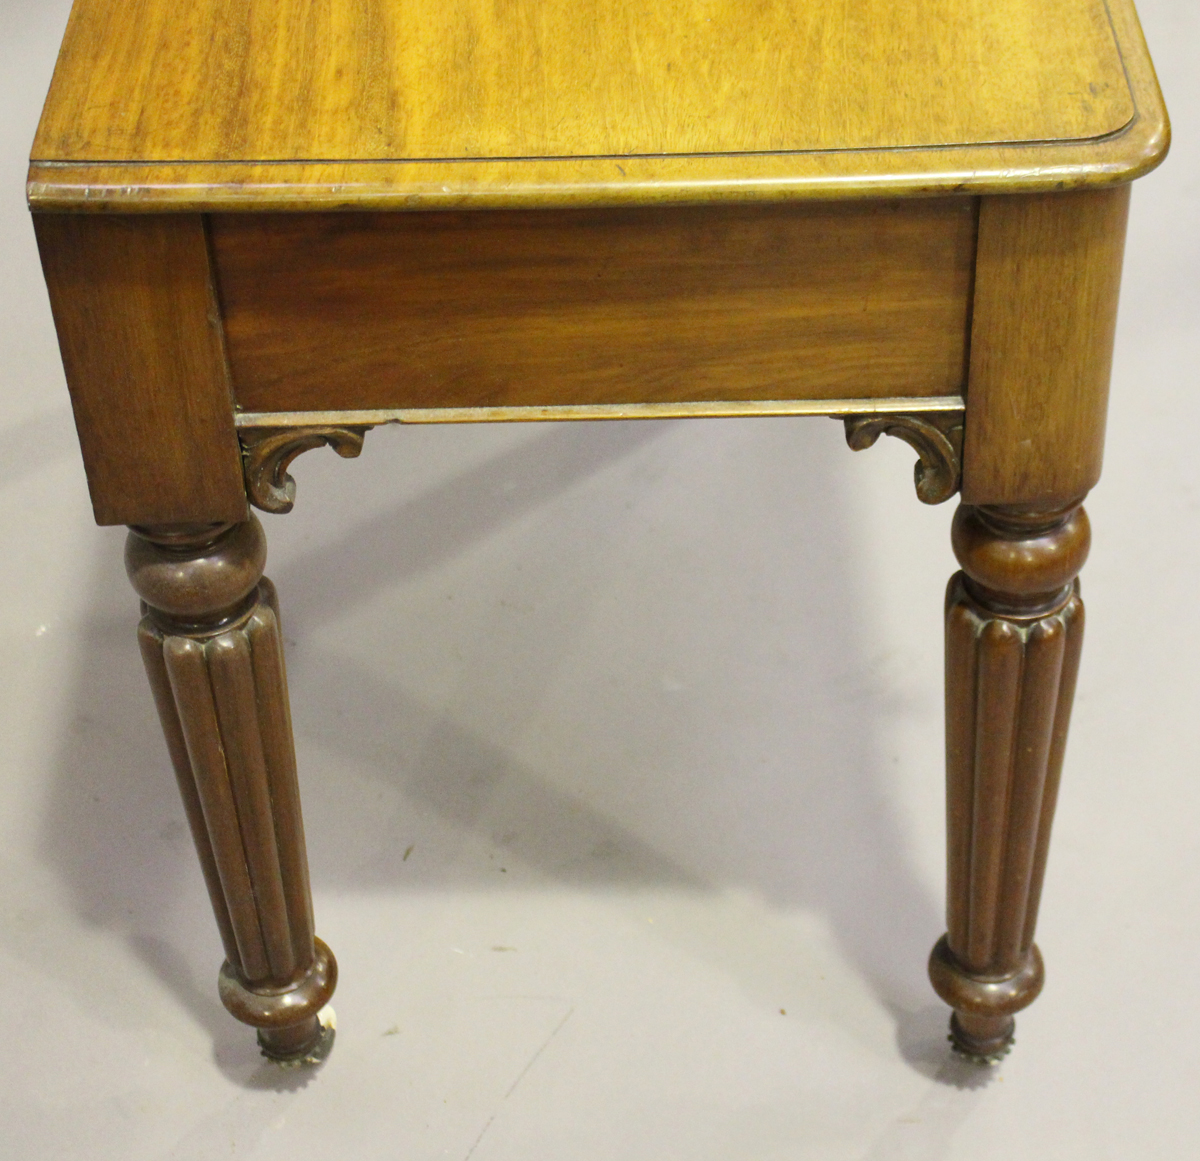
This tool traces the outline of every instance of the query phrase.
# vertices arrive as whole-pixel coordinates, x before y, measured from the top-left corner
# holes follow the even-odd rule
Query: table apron
[[[213,214],[208,220],[234,394],[240,409],[251,413],[334,411],[452,412],[455,419],[539,417],[510,409],[545,409],[552,418],[693,408],[704,414],[735,414],[739,405],[769,409],[772,402],[960,396],[965,382],[970,293],[976,241],[977,198],[872,202],[568,211],[296,214]]]

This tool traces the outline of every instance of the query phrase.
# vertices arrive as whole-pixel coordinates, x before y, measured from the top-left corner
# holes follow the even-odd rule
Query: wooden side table
[[[314,932],[275,590],[263,576],[265,537],[249,506],[286,512],[294,501],[291,458],[320,444],[357,456],[368,428],[381,423],[728,415],[839,415],[855,449],[891,433],[914,445],[918,495],[933,504],[962,493],[952,535],[962,570],[950,581],[946,609],[949,928],[930,958],[932,984],[951,1007],[954,1046],[978,1060],[994,1060],[1012,1042],[1013,1014],[1036,998],[1044,973],[1033,935],[1084,624],[1077,579],[1090,541],[1082,500],[1098,479],[1129,186],[1166,154],[1168,123],[1131,0],[522,0],[499,6],[485,0],[274,0],[231,6],[212,0],[76,0],[33,151],[28,190],[98,523],[129,525],[127,569],[143,604],[139,640],[225,948],[220,996],[276,1059],[317,1059],[330,1045],[318,1015],[337,982],[334,957]]]

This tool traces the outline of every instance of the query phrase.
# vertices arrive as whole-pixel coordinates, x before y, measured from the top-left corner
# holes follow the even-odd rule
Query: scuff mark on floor
[[[469,1161],[505,1104],[542,1054],[568,1021],[575,1010],[572,1006],[532,1055],[502,1098],[498,1107],[488,1119],[463,1160]]]

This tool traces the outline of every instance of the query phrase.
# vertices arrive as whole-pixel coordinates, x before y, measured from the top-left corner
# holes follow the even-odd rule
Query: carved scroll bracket
[[[959,411],[913,414],[840,415],[844,422],[847,442],[853,450],[863,450],[873,445],[882,433],[905,440],[917,453],[919,458],[913,470],[918,498],[927,504],[937,504],[949,499],[960,488],[964,413]]]
[[[289,512],[295,503],[295,482],[287,470],[292,461],[301,453],[327,444],[344,458],[356,458],[361,452],[366,431],[373,425],[348,425],[344,426],[282,427],[263,427],[243,428],[238,432],[242,448],[245,485],[250,502],[261,510],[280,514]]]

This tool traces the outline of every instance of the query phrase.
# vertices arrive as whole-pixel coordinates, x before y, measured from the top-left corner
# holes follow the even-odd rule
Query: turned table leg
[[[1089,550],[1089,530],[1085,511],[1077,505],[1056,512],[962,505],[954,517],[953,546],[963,570],[950,580],[946,609],[946,733],[948,845],[948,930],[930,955],[930,975],[936,991],[952,1007],[951,1036],[955,1048],[979,1060],[996,1060],[1013,1041],[1014,1013],[1031,1003],[1042,989],[1043,965],[1033,938],[1082,639],[1084,616],[1076,578]]]
[[[315,937],[276,595],[271,582],[262,576],[267,551],[261,524],[254,518],[234,525],[134,527],[125,548],[127,571],[144,604],[139,641],[225,950],[218,986],[223,1003],[236,1018],[258,1028],[258,1039],[265,1055],[280,1060],[320,1059],[329,1049],[333,1031],[322,1027],[317,1014],[334,992],[337,970],[332,952]]]

